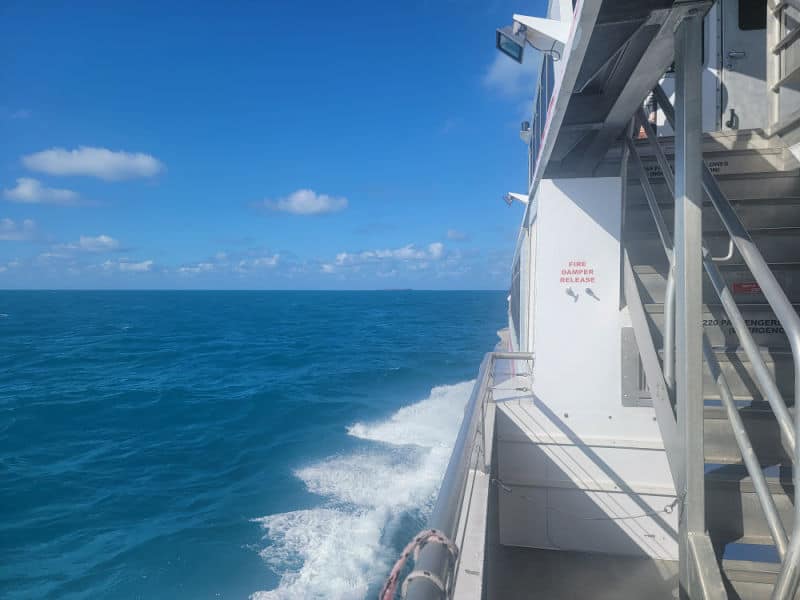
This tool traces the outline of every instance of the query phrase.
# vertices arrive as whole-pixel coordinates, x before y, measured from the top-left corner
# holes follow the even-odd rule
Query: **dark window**
[[[552,96],[554,87],[554,71],[553,58],[549,53],[544,56],[543,68],[540,73],[534,107],[534,112],[531,133],[531,175],[535,166],[538,156],[547,118],[547,114]]]
[[[521,348],[522,344],[520,338],[520,304],[521,300],[520,295],[520,265],[519,256],[513,265],[512,270],[512,280],[510,292],[510,310],[514,331]]]
[[[547,54],[544,59],[546,71],[546,76],[548,101],[553,92],[554,84],[554,60],[552,54]]]
[[[767,9],[767,0],[739,0],[738,4],[739,30],[753,30],[766,29]]]

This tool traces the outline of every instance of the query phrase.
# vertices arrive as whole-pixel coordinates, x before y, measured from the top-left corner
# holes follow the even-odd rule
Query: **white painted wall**
[[[619,178],[542,180],[538,192],[538,224],[537,267],[533,277],[537,293],[534,329],[537,364],[534,390],[544,401],[557,400],[560,407],[585,406],[591,394],[593,406],[620,404],[620,345],[619,324],[616,318],[619,305],[619,254],[621,185]]]
[[[621,181],[619,177],[543,180],[537,192],[536,253],[533,285],[535,292],[532,351],[537,355],[533,391],[540,400],[561,411],[573,411],[569,419],[593,438],[605,435],[660,441],[660,433],[650,408],[623,407],[621,399],[621,346],[620,273]],[[565,270],[587,271],[583,274],[561,274]],[[570,278],[583,277],[591,281],[561,281]],[[569,265],[586,262],[585,266]]]
[[[505,487],[499,490],[501,543],[513,545],[641,555],[667,559],[676,558],[675,518],[672,512],[650,517],[647,513],[660,511],[674,500],[674,489],[653,408],[623,406],[621,394],[621,325],[628,325],[620,305],[621,178],[601,178],[541,180],[535,199],[536,219],[531,225],[532,282],[529,300],[530,340],[535,359],[530,393],[509,392],[509,398],[495,391],[497,406],[498,474]]]

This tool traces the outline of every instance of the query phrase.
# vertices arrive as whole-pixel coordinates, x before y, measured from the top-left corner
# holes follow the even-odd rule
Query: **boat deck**
[[[506,492],[497,484],[498,472],[498,453],[492,452],[493,460],[491,475],[493,483],[489,488],[484,520],[474,519],[473,528],[485,521],[486,541],[483,569],[483,598],[509,600],[537,598],[586,598],[616,600],[623,598],[673,599],[678,597],[678,562],[643,557],[505,546],[500,543],[499,495]],[[532,383],[528,375],[524,375],[525,363],[515,365],[509,361],[499,363],[495,372],[497,385],[494,394],[495,402],[502,403],[504,399],[512,399],[521,393],[513,390],[530,388]],[[495,349],[499,351],[510,348],[508,329],[498,333],[502,340]]]
[[[489,500],[488,547],[486,553],[485,576],[486,599],[521,600],[535,598],[592,598],[598,600],[617,600],[624,598],[677,599],[678,563],[671,561],[658,561],[647,558],[616,556],[577,552],[533,549],[503,546],[498,542],[497,509],[497,490],[493,486]]]

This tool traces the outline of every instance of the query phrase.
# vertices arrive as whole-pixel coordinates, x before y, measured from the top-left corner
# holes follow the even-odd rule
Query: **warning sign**
[[[560,284],[594,284],[596,280],[594,268],[585,260],[579,260],[570,260],[565,266],[561,268],[560,275]]]
[[[742,294],[759,294],[761,291],[761,289],[757,282],[737,282],[732,284],[732,289],[733,293]]]

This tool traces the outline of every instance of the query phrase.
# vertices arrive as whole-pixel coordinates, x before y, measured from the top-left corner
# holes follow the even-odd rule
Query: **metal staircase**
[[[694,409],[680,405],[675,373],[687,364],[676,339],[677,242],[686,237],[675,217],[676,169],[682,167],[676,140],[658,138],[641,110],[628,130],[624,172],[627,180],[623,233],[625,290],[641,358],[643,385],[655,405],[682,504],[682,527],[689,540],[690,552],[680,560],[688,575],[682,577],[684,597],[791,598],[796,597],[800,539],[793,533],[796,517],[794,498],[796,421],[793,408],[800,386],[795,386],[799,350],[790,343],[800,331],[800,173],[784,142],[777,137],[748,142],[751,132],[704,138],[702,226],[703,279],[701,308],[703,364],[701,392]],[[659,87],[655,94],[668,119],[674,123],[674,110]],[[713,175],[707,165],[723,164],[736,161],[735,173]],[[701,527],[693,529],[684,519],[699,502]],[[702,415],[702,426],[685,416],[693,410]],[[630,132],[644,130],[647,140],[633,140]],[[691,451],[701,447],[702,460]]]

